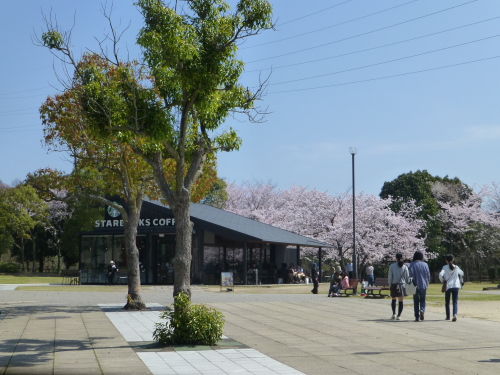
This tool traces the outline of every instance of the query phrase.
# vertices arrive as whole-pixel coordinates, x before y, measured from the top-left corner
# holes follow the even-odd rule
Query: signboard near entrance
[[[220,286],[222,291],[222,288],[226,288],[227,291],[233,291],[234,289],[234,283],[233,272],[221,272],[221,282]]]

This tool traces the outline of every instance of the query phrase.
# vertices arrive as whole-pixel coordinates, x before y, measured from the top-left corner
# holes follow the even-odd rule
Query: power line
[[[4,127],[0,127],[0,131],[7,130],[17,129],[22,128],[31,128],[35,127],[40,128],[41,124],[37,124],[35,125],[24,125],[18,126]]]
[[[294,22],[301,19],[317,14],[332,8],[334,8],[349,2],[353,0],[348,0],[341,3],[331,6],[315,12],[300,17],[280,24],[280,26],[282,26],[289,23]]]
[[[275,43],[287,40],[306,35],[314,33],[335,27],[342,25],[359,20],[391,10],[417,1],[419,0],[412,0],[412,1],[389,8],[376,12],[360,17],[356,18],[336,24],[319,29],[295,35],[290,37],[284,38],[277,40],[248,47],[240,48],[241,50],[253,48],[261,46]]]
[[[492,18],[476,22],[469,24],[456,27],[449,29],[436,32],[400,41],[386,44],[379,46],[369,48],[352,52],[342,54],[324,58],[312,60],[291,64],[268,68],[249,71],[245,71],[244,73],[248,73],[266,70],[273,70],[288,67],[306,64],[321,61],[342,57],[364,52],[404,43],[432,36],[459,29],[471,26],[500,18],[500,15]]]
[[[3,100],[18,99],[22,99],[36,97],[46,96],[47,94],[44,93],[44,94],[35,95],[27,96],[14,97],[10,98],[9,97],[1,98]]]
[[[17,130],[8,130],[4,131],[3,129],[0,129],[0,132],[3,133],[11,133],[28,132],[33,132],[37,130],[38,129],[33,129]]]
[[[46,87],[42,87],[34,89],[21,91],[16,92],[4,93],[0,93],[0,95],[9,95],[22,93],[26,92],[30,92],[39,90],[49,88],[51,88],[51,86],[44,86]]]
[[[0,74],[0,78],[2,76],[7,76],[7,75],[11,76],[12,75],[19,74],[32,71],[38,71],[42,69],[45,69],[52,66],[46,66],[42,68],[35,68],[22,71],[15,72],[11,73]]]
[[[317,78],[338,74],[352,71],[366,68],[385,64],[398,61],[416,57],[437,52],[458,47],[490,39],[500,37],[500,33],[496,35],[484,38],[451,46],[445,47],[438,49],[416,54],[394,59],[376,63],[348,69],[314,76],[292,80],[275,83],[270,83],[269,86],[282,84],[300,81]]]
[[[500,58],[500,54],[496,56],[490,57],[471,61],[444,66],[416,71],[380,77],[356,81],[347,82],[343,83],[321,86],[313,87],[309,88],[288,90],[283,91],[271,92],[269,94],[287,93],[289,92],[304,91],[325,88],[340,86],[348,85],[367,82],[386,79],[415,74],[437,70],[449,68],[479,62]]]
[[[1,117],[8,116],[16,116],[29,115],[37,113],[38,112],[29,112],[25,113],[16,113],[4,114],[0,114]]]
[[[268,60],[276,58],[290,55],[323,47],[329,45],[352,39],[384,30],[424,18],[447,11],[453,9],[472,3],[479,0],[473,0],[466,3],[461,4],[438,11],[421,16],[405,21],[370,31],[334,41],[311,47],[304,49],[283,54],[261,59],[248,62],[247,64]]]
[[[36,109],[32,107],[31,108],[27,108],[23,109],[12,110],[0,112],[0,114],[10,113],[11,112],[16,112],[30,110]]]

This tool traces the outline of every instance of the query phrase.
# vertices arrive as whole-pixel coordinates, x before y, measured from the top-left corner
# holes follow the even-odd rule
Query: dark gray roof
[[[204,229],[234,240],[243,241],[252,241],[268,243],[276,243],[290,245],[298,245],[308,247],[318,247],[331,248],[332,245],[266,224],[220,209],[204,204],[196,203],[198,204],[191,204],[190,211],[191,219],[195,225],[200,226]],[[156,201],[151,203],[163,206],[161,202]]]

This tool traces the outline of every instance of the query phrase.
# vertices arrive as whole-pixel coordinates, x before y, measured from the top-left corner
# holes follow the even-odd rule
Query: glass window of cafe
[[[127,266],[126,256],[123,235],[83,235],[81,241],[81,270],[106,270],[111,260],[114,261],[118,269],[122,272],[126,272]],[[138,234],[136,244],[140,253],[145,259],[149,260],[147,249],[147,236]]]

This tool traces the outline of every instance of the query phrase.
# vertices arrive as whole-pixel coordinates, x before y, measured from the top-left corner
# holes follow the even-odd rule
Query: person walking
[[[389,267],[388,282],[390,286],[390,291],[392,299],[391,307],[393,313],[391,319],[400,320],[401,314],[403,310],[403,300],[406,295],[405,286],[409,276],[409,272],[407,266],[404,265],[403,257],[401,253],[397,253],[396,256],[396,263],[394,263]],[[396,316],[396,301],[398,301],[398,312]]]
[[[424,320],[425,311],[426,303],[426,293],[430,280],[430,272],[427,262],[426,264],[423,260],[424,257],[422,252],[416,251],[414,254],[413,260],[410,265],[409,269],[409,273],[413,280],[414,285],[416,285],[416,291],[413,296],[415,321]]]
[[[368,262],[368,264],[365,270],[366,275],[366,279],[368,283],[369,286],[374,286],[374,279],[375,281],[374,274],[374,268],[371,264],[371,262]]]
[[[453,317],[452,321],[454,322],[457,320],[458,308],[458,294],[459,290],[463,284],[462,279],[464,273],[458,266],[453,264],[454,260],[454,256],[450,254],[445,256],[447,264],[443,266],[443,267],[439,275],[439,278],[442,283],[446,282],[445,303],[446,316],[446,320],[450,320],[450,294],[452,298],[453,308]]]
[[[312,264],[311,273],[311,277],[313,284],[314,285],[312,290],[310,291],[314,294],[318,294],[319,278],[317,267],[317,264],[315,263]]]

